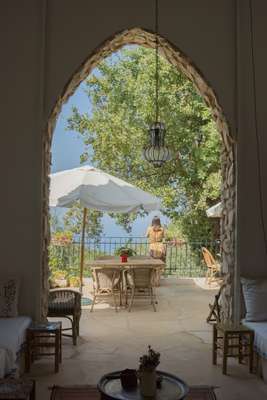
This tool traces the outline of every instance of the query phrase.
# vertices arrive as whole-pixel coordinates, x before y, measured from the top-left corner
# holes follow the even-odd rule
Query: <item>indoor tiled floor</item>
[[[246,366],[237,364],[236,359],[229,362],[229,376],[223,376],[221,372],[221,366],[211,366],[211,327],[205,322],[208,310],[208,303],[217,291],[203,289],[195,285],[194,280],[180,280],[173,278],[162,279],[162,286],[157,289],[158,297],[158,310],[156,314],[149,303],[143,300],[137,300],[130,314],[125,308],[116,313],[114,309],[106,304],[100,304],[95,307],[95,311],[91,313],[85,308],[82,315],[81,326],[81,336],[76,347],[72,346],[70,339],[64,338],[63,355],[63,362],[58,374],[53,374],[53,360],[44,359],[34,362],[30,376],[35,378],[37,382],[37,400],[49,399],[48,387],[54,384],[81,384],[85,383],[96,384],[98,380],[104,373],[125,368],[137,368],[139,356],[145,352],[148,344],[161,353],[161,362],[159,368],[177,375],[183,379],[190,385],[204,384],[218,386],[217,392],[218,400],[247,400],[252,398],[256,400],[267,399],[267,385],[254,375],[249,374]]]

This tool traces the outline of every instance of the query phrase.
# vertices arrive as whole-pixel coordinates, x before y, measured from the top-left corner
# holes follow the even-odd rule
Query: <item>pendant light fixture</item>
[[[159,0],[155,0],[155,120],[150,127],[149,132],[149,138],[150,142],[148,146],[144,149],[143,153],[145,159],[149,162],[155,167],[161,167],[164,163],[172,158],[170,150],[165,145],[165,127],[164,123],[159,121],[159,40],[158,36],[159,16]]]

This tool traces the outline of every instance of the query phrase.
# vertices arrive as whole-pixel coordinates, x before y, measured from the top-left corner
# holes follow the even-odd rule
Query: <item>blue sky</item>
[[[84,146],[82,138],[76,132],[72,131],[66,130],[67,123],[67,119],[71,114],[71,110],[74,105],[82,112],[90,112],[91,106],[87,95],[84,93],[85,86],[83,82],[64,106],[63,107],[58,119],[53,136],[52,147],[52,173],[76,167],[80,165],[80,154],[83,152]]]
[[[71,114],[72,107],[75,106],[82,112],[90,113],[91,109],[90,101],[85,91],[85,85],[83,82],[63,107],[58,119],[54,132],[52,144],[52,173],[80,166],[80,156],[84,149],[83,141],[80,135],[73,131],[66,130],[68,118]],[[153,212],[144,218],[138,218],[133,225],[132,236],[143,236],[154,215],[160,215],[160,212]],[[104,232],[104,236],[125,236],[126,232],[121,227],[116,225],[112,219],[107,215],[103,216]],[[53,211],[61,215],[63,211],[58,209]],[[168,220],[162,216],[162,222],[166,224]]]

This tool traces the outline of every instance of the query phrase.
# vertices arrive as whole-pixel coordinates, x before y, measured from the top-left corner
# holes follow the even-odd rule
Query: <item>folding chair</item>
[[[226,286],[225,282],[220,288],[218,293],[215,296],[213,304],[209,304],[210,311],[209,314],[207,318],[207,323],[213,322],[217,323],[221,322],[221,316],[220,314],[221,310],[221,306],[219,303],[221,295],[223,290]]]

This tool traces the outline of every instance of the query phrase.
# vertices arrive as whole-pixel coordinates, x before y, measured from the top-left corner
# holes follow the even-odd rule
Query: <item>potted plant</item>
[[[120,256],[121,258],[121,262],[127,262],[128,258],[136,254],[136,253],[133,249],[126,246],[124,246],[117,249],[116,248],[115,254]]]
[[[65,271],[61,270],[52,270],[50,276],[49,281],[50,279],[50,285],[52,288],[59,287],[67,287],[67,275]]]
[[[154,397],[156,393],[157,385],[157,381],[156,368],[160,362],[160,353],[156,352],[148,345],[148,353],[140,357],[140,362],[139,369],[138,373],[140,381],[140,388],[141,394],[145,397]]]
[[[80,278],[76,276],[71,276],[68,278],[70,287],[80,287]]]

